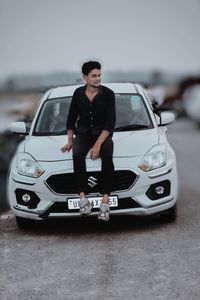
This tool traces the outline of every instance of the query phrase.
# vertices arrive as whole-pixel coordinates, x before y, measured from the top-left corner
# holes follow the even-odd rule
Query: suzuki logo
[[[91,176],[88,178],[88,185],[92,188],[98,184],[97,181],[97,179],[95,177]]]

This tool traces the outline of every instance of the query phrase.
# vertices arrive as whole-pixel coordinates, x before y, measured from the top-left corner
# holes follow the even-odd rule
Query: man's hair
[[[101,64],[99,62],[95,61],[87,61],[89,62],[85,62],[82,66],[82,72],[84,75],[88,75],[93,69],[96,69],[101,70]]]

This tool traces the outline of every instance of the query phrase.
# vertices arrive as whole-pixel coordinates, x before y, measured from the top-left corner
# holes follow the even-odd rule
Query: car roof
[[[142,89],[140,85],[139,84],[127,83],[102,83],[102,85],[107,87],[111,89],[115,93],[135,93],[140,94]],[[51,89],[49,93],[48,94],[48,99],[53,98],[58,98],[63,97],[72,96],[75,90],[79,87],[84,85],[85,84],[81,84],[79,85],[75,85],[58,87]]]

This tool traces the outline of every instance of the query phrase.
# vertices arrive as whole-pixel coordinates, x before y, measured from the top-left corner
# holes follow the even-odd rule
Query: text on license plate
[[[79,209],[79,198],[68,198],[68,209],[72,209],[71,210],[75,209]],[[88,199],[92,204],[94,209],[95,208],[99,208],[102,201],[102,197],[88,197]],[[116,196],[110,196],[109,199],[109,206],[112,207],[117,207],[118,205],[118,197]]]

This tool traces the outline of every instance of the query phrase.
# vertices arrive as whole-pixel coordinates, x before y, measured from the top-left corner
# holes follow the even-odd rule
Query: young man
[[[108,221],[110,212],[109,205],[109,197],[111,190],[111,185],[114,169],[112,155],[113,157],[113,145],[112,136],[115,125],[116,118],[115,105],[115,96],[113,91],[104,86],[101,85],[101,67],[100,63],[94,61],[90,61],[83,64],[82,68],[83,78],[86,83],[86,85],[76,89],[73,95],[69,111],[67,122],[68,143],[61,149],[63,152],[68,151],[72,148],[73,154],[73,162],[74,170],[77,186],[77,191],[80,196],[80,215],[86,215],[91,212],[92,206],[86,196],[87,192],[87,178],[85,158],[88,152],[90,151],[90,159],[95,160],[101,157],[102,162],[101,171],[102,182],[100,191],[103,195],[102,203],[100,205],[100,212],[97,219],[101,220]],[[72,138],[75,132],[76,137]]]

